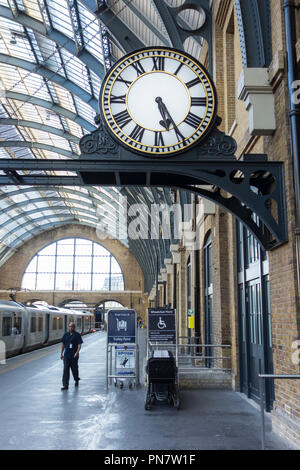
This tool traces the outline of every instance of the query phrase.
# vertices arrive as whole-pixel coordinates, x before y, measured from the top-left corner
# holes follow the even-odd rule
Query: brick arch
[[[66,225],[56,229],[54,229],[43,232],[22,245],[3,265],[0,270],[0,281],[1,289],[6,289],[13,288],[19,290],[21,289],[22,278],[27,266],[31,260],[38,252],[49,244],[64,238],[71,238],[75,237],[85,238],[97,242],[110,251],[117,260],[121,267],[124,277],[125,290],[144,291],[144,277],[141,269],[136,259],[130,251],[119,240],[111,239],[99,240],[95,229],[87,226],[70,225]]]

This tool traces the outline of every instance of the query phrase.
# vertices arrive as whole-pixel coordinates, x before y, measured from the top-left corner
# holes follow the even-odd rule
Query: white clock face
[[[118,141],[133,150],[148,156],[167,156],[185,151],[204,137],[214,121],[217,109],[216,96],[213,84],[206,71],[197,61],[184,53],[171,49],[155,48],[146,48],[127,56],[117,63],[110,71],[104,81],[100,95],[100,109],[104,120],[109,130]]]

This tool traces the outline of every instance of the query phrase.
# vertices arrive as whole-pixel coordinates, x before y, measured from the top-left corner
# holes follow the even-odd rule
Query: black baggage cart
[[[155,350],[157,351],[152,351],[147,363],[146,369],[147,377],[147,388],[145,404],[145,410],[151,410],[151,406],[157,401],[168,401],[169,405],[173,406],[178,409],[180,406],[178,380],[178,371],[175,359],[171,351],[162,350],[164,351]]]

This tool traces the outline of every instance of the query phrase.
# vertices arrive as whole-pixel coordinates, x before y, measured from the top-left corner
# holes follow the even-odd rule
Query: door
[[[240,384],[241,392],[246,394],[250,398],[259,401],[259,381],[258,376],[260,373],[273,374],[272,334],[271,327],[270,293],[269,290],[269,268],[268,255],[259,246],[255,238],[238,222],[237,229],[238,281],[238,308],[239,330],[240,374]],[[266,381],[266,410],[271,411],[274,396],[273,381]]]
[[[206,344],[205,351],[205,357],[206,355],[205,364],[207,368],[212,368],[214,364],[213,358],[214,354],[214,348],[208,346],[213,345],[214,341],[213,326],[213,291],[212,268],[212,244],[211,237],[210,235],[204,247],[204,303],[205,309],[204,322],[205,344]]]
[[[264,372],[264,356],[263,333],[262,304],[262,297],[260,280],[255,280],[247,283],[246,294],[246,313],[248,324],[248,330],[249,366],[249,375],[248,382],[249,392],[251,397],[259,398],[259,382],[258,375]]]

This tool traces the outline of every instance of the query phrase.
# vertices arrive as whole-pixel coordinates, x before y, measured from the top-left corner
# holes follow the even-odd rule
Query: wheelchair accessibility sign
[[[176,334],[175,309],[153,309],[151,307],[148,311],[148,318],[149,338],[150,342],[176,342]]]

